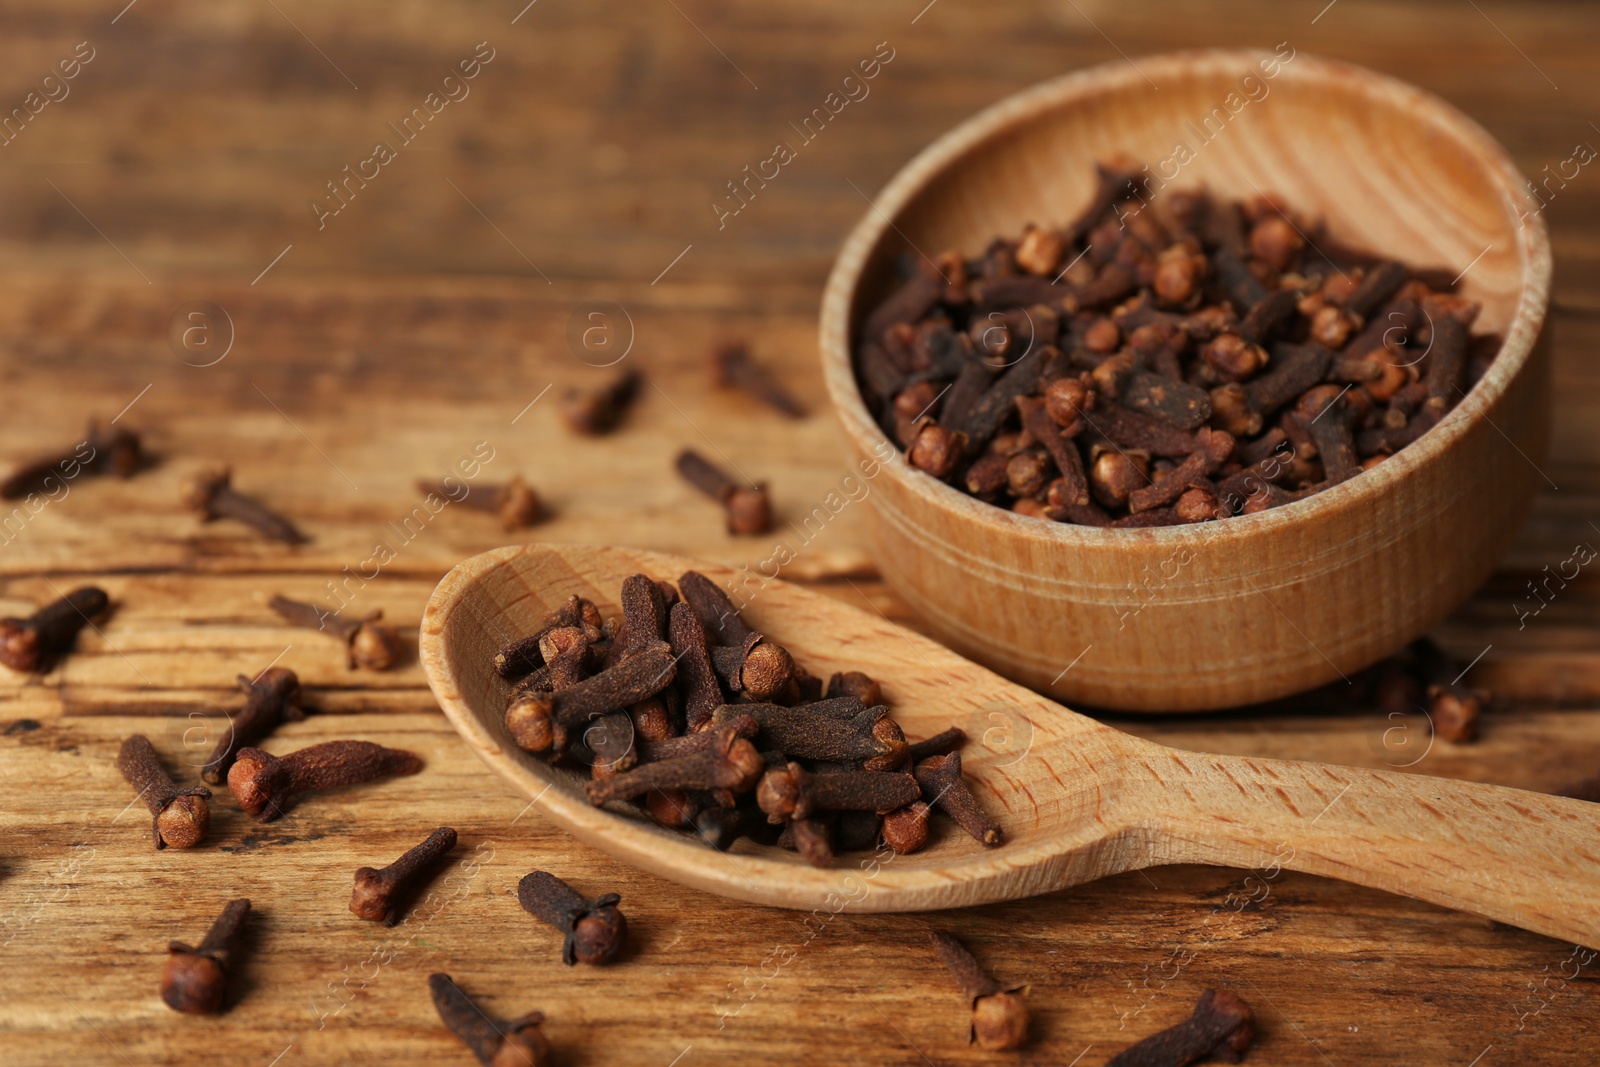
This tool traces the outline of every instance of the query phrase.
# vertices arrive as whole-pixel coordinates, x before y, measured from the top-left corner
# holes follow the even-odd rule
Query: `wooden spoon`
[[[1600,946],[1600,810],[1583,801],[1414,774],[1178,751],[1129,736],[1019,687],[886,619],[788,583],[682,557],[609,547],[529,544],[495,550],[468,559],[445,576],[430,600],[421,628],[420,657],[446,715],[479,756],[552,820],[586,842],[648,872],[721,895],[778,907],[876,912],[930,910],[1032,896],[1124,871],[1175,863],[1297,870],[1345,880],[1464,910],[1585,946]],[[841,854],[832,870],[812,869],[790,852],[741,842],[724,855],[685,834],[589,805],[581,776],[514,747],[500,721],[511,688],[492,671],[491,657],[502,644],[531,632],[548,611],[573,593],[590,598],[612,616],[622,579],[637,572],[674,581],[687,569],[698,569],[745,601],[741,614],[817,676],[854,668],[877,678],[898,722],[913,741],[957,724],[971,736],[962,756],[973,792],[1006,829],[1006,844],[988,850],[949,825],[926,850],[913,854]]]

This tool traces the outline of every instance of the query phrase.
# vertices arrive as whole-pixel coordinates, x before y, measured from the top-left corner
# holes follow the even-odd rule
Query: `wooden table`
[[[833,249],[877,188],[925,142],[984,104],[1054,73],[1176,46],[1279,43],[1396,72],[1450,98],[1501,138],[1531,175],[1600,140],[1600,84],[1588,48],[1600,23],[1588,4],[1538,3],[1056,3],[664,3],[241,4],[61,1],[7,5],[0,106],[12,108],[85,39],[94,55],[0,153],[0,334],[4,347],[0,458],[72,440],[90,415],[141,429],[160,464],[134,481],[80,480],[64,498],[3,527],[1,611],[12,615],[89,580],[112,593],[116,613],[53,673],[0,680],[0,1059],[9,1064],[470,1062],[436,1020],[423,981],[443,969],[503,1017],[539,1008],[565,1064],[1104,1062],[1120,1046],[1182,1018],[1203,988],[1230,987],[1256,1004],[1263,1031],[1253,1064],[1568,1064],[1592,1061],[1600,1017],[1593,963],[1572,978],[1571,946],[1418,903],[1311,877],[1166,867],[1010,905],[934,915],[803,917],[723,901],[627,870],[540,822],[456,741],[413,662],[387,674],[348,671],[334,642],[282,628],[264,604],[271,592],[326,598],[330,581],[409,630],[445,569],[507,538],[489,518],[449,512],[403,533],[418,476],[440,475],[481,441],[495,451],[485,477],[528,476],[555,511],[540,539],[626,543],[749,564],[771,551],[766,540],[733,540],[667,466],[683,444],[721,453],[773,487],[782,525],[803,518],[846,473],[815,365],[813,313]],[[1600,770],[1600,658],[1594,647],[1598,584],[1587,570],[1520,626],[1528,583],[1600,536],[1600,380],[1585,363],[1600,342],[1600,173],[1588,167],[1557,191],[1546,212],[1556,245],[1554,442],[1534,516],[1501,570],[1437,635],[1501,696],[1476,746],[1432,745],[1410,771],[1548,790]],[[319,713],[277,732],[271,749],[354,736],[418,751],[428,764],[420,776],[317,798],[272,825],[253,824],[223,795],[204,848],[156,853],[113,759],[124,736],[143,731],[188,781],[237,694],[233,678],[277,662],[298,670]],[[1342,714],[1116,720],[1124,729],[1184,748],[1382,767],[1415,760],[1427,737],[1358,706]],[[215,1020],[176,1016],[155,995],[166,941],[199,939],[226,899],[246,894],[260,912],[237,1006]],[[532,868],[552,868],[589,892],[620,891],[635,937],[627,961],[609,970],[562,967],[554,937],[516,908],[515,881]],[[570,339],[584,301],[614,302],[610,324],[649,384],[621,433],[593,441],[568,437],[553,410],[565,386],[600,379]],[[925,945],[929,926],[958,932],[1003,981],[1031,981],[1035,1040],[1008,1058],[967,1049],[962,1003]],[[353,868],[387,862],[439,824],[457,826],[464,842],[438,903],[394,930],[357,923],[345,909]],[[282,549],[229,524],[202,526],[177,504],[181,477],[212,460],[232,463],[237,483],[303,522],[311,543]],[[784,575],[917,626],[876,577],[854,505],[806,545]],[[883,41],[894,59],[786,168],[719,225],[720,198]],[[790,423],[707,385],[707,347],[742,337],[815,411]],[[476,52],[477,73],[365,182],[345,179],[404,118]],[[219,363],[227,326],[183,318],[193,300],[225,308],[233,343]]]

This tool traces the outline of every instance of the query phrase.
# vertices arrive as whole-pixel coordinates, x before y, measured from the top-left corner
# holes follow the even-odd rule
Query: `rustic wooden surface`
[[[501,1],[466,6],[65,2],[4,5],[0,105],[9,111],[84,39],[96,56],[0,155],[1,459],[19,460],[124,410],[162,462],[128,484],[86,480],[0,538],[0,609],[15,614],[83,580],[105,585],[117,612],[51,675],[5,679],[0,712],[0,1059],[9,1062],[247,1063],[471,1062],[435,1021],[423,979],[443,969],[502,1016],[540,1008],[564,1063],[992,1062],[965,1047],[960,1001],[924,945],[928,925],[961,933],[1003,980],[1032,982],[1036,1038],[1015,1062],[1099,1064],[1131,1039],[1177,1020],[1208,985],[1237,989],[1261,1012],[1256,1063],[1586,1063],[1600,1029],[1592,962],[1573,979],[1572,946],[1403,899],[1301,875],[1162,867],[1019,903],[927,916],[803,916],[721,901],[623,868],[538,821],[447,729],[414,662],[388,675],[349,673],[335,645],[281,628],[263,604],[272,591],[312,596],[388,542],[397,552],[352,602],[409,626],[450,564],[506,539],[490,519],[446,511],[405,544],[392,529],[414,506],[413,478],[441,473],[482,440],[496,449],[484,477],[530,476],[556,511],[541,539],[629,543],[747,565],[771,553],[770,544],[727,539],[717,516],[668,475],[673,448],[714,447],[775,489],[782,519],[804,517],[846,473],[815,363],[814,309],[833,248],[895,168],[952,123],[1016,88],[1081,65],[1182,46],[1277,44],[1359,61],[1434,89],[1486,124],[1531,175],[1600,140],[1600,81],[1588,51],[1600,16],[1583,3],[1072,3],[644,4]],[[1528,584],[1600,537],[1600,388],[1586,358],[1600,340],[1600,173],[1588,166],[1554,194],[1556,419],[1544,494],[1503,568],[1438,634],[1502,695],[1477,746],[1449,747],[1374,711],[1112,722],[1139,735],[1202,751],[1305,758],[1547,789],[1600,770],[1600,658],[1595,649],[1596,582],[1587,568],[1519,627]],[[277,660],[299,671],[320,713],[278,732],[269,749],[352,735],[419,751],[428,767],[417,777],[318,798],[272,826],[253,825],[223,796],[204,848],[157,853],[112,759],[123,736],[141,730],[190,781],[224,709],[238,706],[231,678]],[[652,381],[622,434],[590,443],[565,436],[551,403],[566,384],[597,377],[566,340],[574,307],[601,299],[625,307],[635,330],[629,361]],[[155,996],[166,941],[198,939],[225,900],[244,894],[261,912],[237,1005],[214,1021],[175,1016]],[[636,948],[611,971],[561,967],[554,938],[515,907],[515,879],[538,866],[624,897]],[[356,923],[345,909],[353,868],[392,858],[441,823],[459,828],[463,845],[434,902],[392,932]],[[309,202],[485,39],[496,51],[464,100],[451,104],[320,232]],[[181,476],[215,459],[303,523],[313,542],[287,550],[187,517],[176,504]],[[884,40],[896,58],[721,231],[711,204]],[[799,550],[789,576],[915,626],[875,578],[851,505]],[[710,341],[743,335],[817,411],[791,424],[707,388],[701,362]],[[174,309],[198,299],[225,307],[237,339],[216,365],[168,344]]]

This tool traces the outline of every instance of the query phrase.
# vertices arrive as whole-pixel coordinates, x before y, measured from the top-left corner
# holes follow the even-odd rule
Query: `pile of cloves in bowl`
[[[1347,248],[1266,198],[1237,205],[1198,191],[1177,191],[1149,201],[1135,165],[1099,165],[1097,191],[1087,209],[1062,229],[1031,226],[1018,238],[997,238],[976,258],[949,251],[924,264],[866,315],[856,341],[855,364],[863,399],[913,466],[982,500],[1026,516],[1095,527],[1153,527],[1210,521],[1289,504],[1358,476],[1435,427],[1483,375],[1502,345],[1498,335],[1471,333],[1480,306],[1456,294],[1448,272],[1416,269]]]
[[[658,824],[693,831],[714,848],[725,849],[742,837],[793,849],[814,866],[829,866],[835,851],[874,849],[881,843],[899,853],[914,852],[927,842],[932,811],[942,811],[985,846],[1001,845],[1004,832],[976,800],[963,777],[959,749],[967,738],[957,727],[920,741],[909,741],[888,711],[878,684],[860,671],[836,673],[825,686],[778,644],[748,626],[727,594],[706,576],[690,570],[674,585],[638,573],[620,587],[621,620],[606,622],[595,603],[573,595],[532,633],[504,647],[495,655],[494,668],[514,685],[505,714],[506,730],[523,750],[590,768],[587,796],[596,805],[639,802]]]

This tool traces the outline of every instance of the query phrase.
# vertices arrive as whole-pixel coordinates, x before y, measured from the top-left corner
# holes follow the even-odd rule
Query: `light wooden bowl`
[[[1523,180],[1504,151],[1482,128],[1434,95],[1360,68],[1298,54],[1265,81],[1256,65],[1267,53],[1206,50],[1119,62],[1058,78],[1005,100],[947,133],[908,164],[878,196],[845,243],[827,285],[821,310],[820,343],[825,378],[855,460],[868,464],[889,445],[860,398],[850,359],[853,328],[892,287],[897,254],[979,253],[994,235],[1018,235],[1027,223],[1064,224],[1089,200],[1095,162],[1123,152],[1154,167],[1183,141],[1194,153],[1168,188],[1205,186],[1229,200],[1271,194],[1292,211],[1323,219],[1337,240],[1420,266],[1466,271],[1459,289],[1484,306],[1477,327],[1506,337],[1491,370],[1437,428],[1372,471],[1290,506],[1198,526],[1106,531],[1022,517],[981,502],[908,466],[898,452],[871,480],[866,512],[885,579],[945,643],[1002,674],[1059,698],[1139,711],[1200,710],[1273,699],[1346,676],[1431,629],[1484,580],[1519,530],[1541,478],[1549,405],[1547,354],[1539,339],[1549,295],[1551,256],[1541,217],[1518,221],[1528,202]],[[1229,97],[1248,99],[1240,80],[1251,73],[1270,91],[1229,116]],[[1212,141],[1196,133],[1215,107],[1229,120]]]

